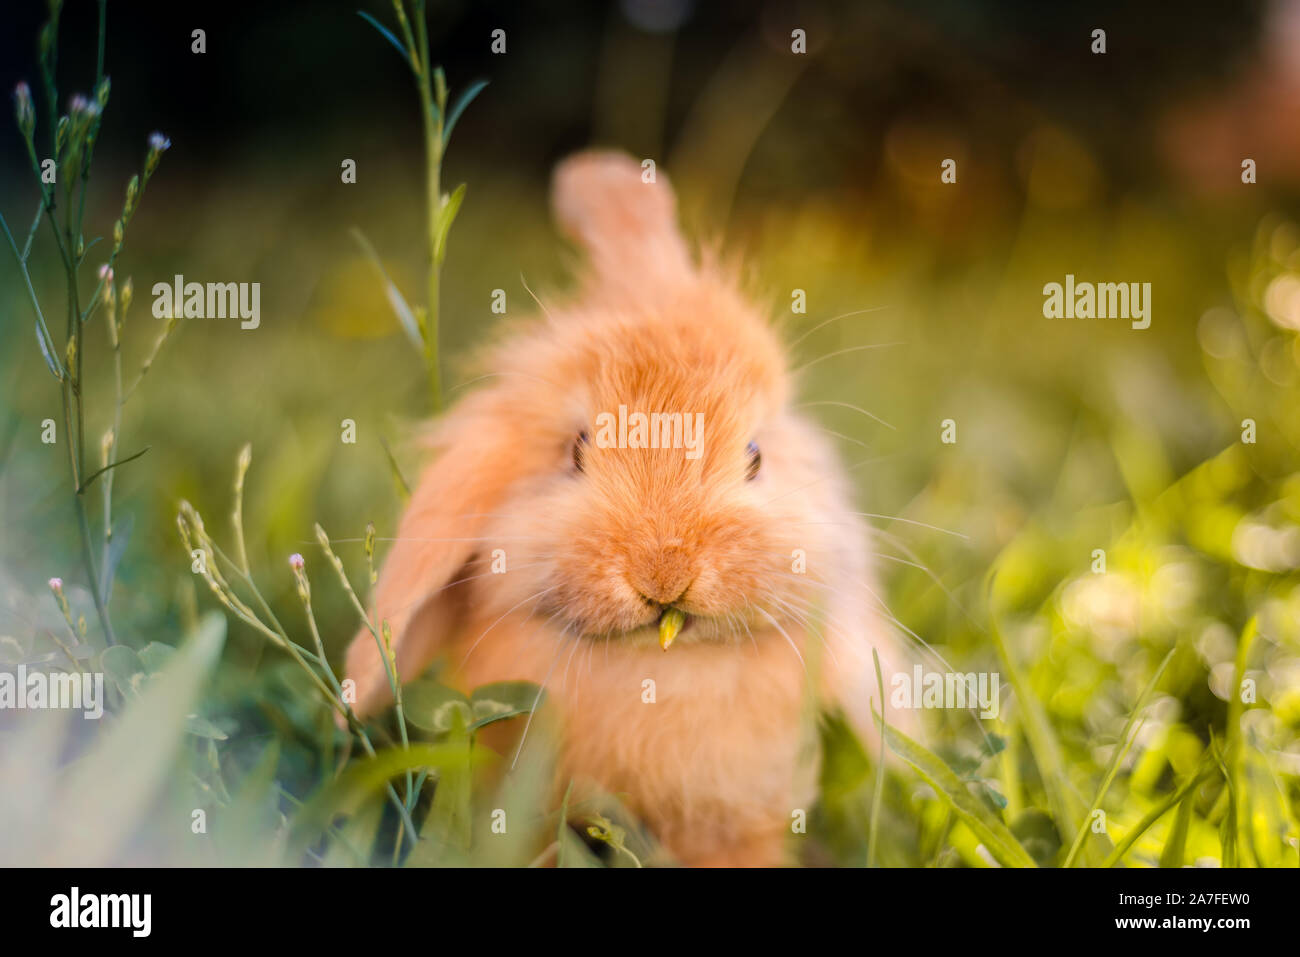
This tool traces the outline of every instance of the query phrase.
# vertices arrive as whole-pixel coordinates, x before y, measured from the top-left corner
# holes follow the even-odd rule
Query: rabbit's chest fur
[[[675,856],[692,861],[705,860],[725,849],[747,847],[753,863],[775,863],[794,811],[811,800],[816,754],[806,718],[807,680],[803,663],[782,636],[757,633],[754,642],[732,645],[682,643],[666,653],[655,647],[631,648],[601,639],[564,643],[538,621],[521,618],[500,622],[459,667],[457,682],[468,688],[485,682],[516,679],[544,683],[562,722],[560,786],[594,784],[605,791],[623,796]],[[470,644],[492,621],[469,626],[450,661],[461,662]],[[802,636],[792,631],[791,639],[802,644]]]

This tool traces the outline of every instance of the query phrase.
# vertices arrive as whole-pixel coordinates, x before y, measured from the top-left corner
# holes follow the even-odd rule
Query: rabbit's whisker
[[[970,536],[960,532],[934,525],[893,515],[865,512],[851,512],[850,514],[862,517],[873,518],[908,524],[943,533],[969,541]]]
[[[792,375],[797,375],[811,366],[821,362],[841,355],[902,345],[906,342],[896,341],[894,342],[878,343],[848,347],[822,355],[798,367],[792,371]]]
[[[893,308],[893,305],[882,305],[852,311],[837,315],[822,321],[808,330],[789,345],[792,350],[810,336],[825,326],[837,321],[852,317],[874,313]]]
[[[817,614],[817,610],[812,606],[808,604],[806,613],[797,608],[790,602],[773,592],[769,594],[770,599],[780,607],[804,628],[806,632],[820,640],[823,646],[830,655],[835,666],[839,670],[841,666],[833,647],[826,637],[824,632],[828,623],[821,619],[815,621],[809,616]]]
[[[541,536],[501,536],[490,535],[486,536],[473,536],[449,538],[431,538],[411,537],[389,538],[377,538],[376,541],[393,542],[401,541],[434,543],[447,542],[487,542],[510,541],[532,541],[547,540]]]
[[[867,449],[872,448],[868,443],[816,423],[812,423],[814,427],[832,436],[857,445]]]
[[[410,601],[400,606],[384,609],[387,613],[386,617],[390,617],[394,614],[408,610],[414,606],[422,604],[440,593],[460,584],[500,573],[489,571],[467,576],[447,583],[432,591],[420,594]],[[549,556],[537,561],[515,565],[512,570],[541,566],[549,564]],[[465,566],[491,561],[490,557],[465,562]]]
[[[755,605],[750,605],[756,610],[765,617],[781,634],[794,652],[804,670],[807,677],[807,668],[802,655],[799,650],[794,641],[780,624],[777,619],[759,606]]]
[[[553,585],[521,600],[496,619],[472,644],[461,663],[461,668],[485,636],[505,618],[528,601],[538,598],[556,589],[560,585]]]
[[[764,507],[787,496],[817,485],[839,474],[848,474],[866,465],[897,457],[901,453],[896,452],[883,455],[866,458],[842,470],[842,473],[829,474],[806,484],[786,491],[762,503]]]
[[[582,643],[575,639],[573,646],[566,661],[566,665],[562,679],[561,687],[561,691],[567,690],[567,678],[571,664],[575,654]]]
[[[511,765],[511,770],[515,769],[530,730],[533,718],[564,646],[564,641],[562,640],[556,644],[556,650],[546,675],[538,688],[538,692],[531,707],[513,759]],[[563,640],[564,631],[560,635]]]
[[[892,430],[897,431],[896,427],[872,413],[854,404],[835,400],[817,400],[797,404],[795,408],[801,408],[827,406],[846,408],[859,413]]]
[[[537,296],[529,285],[522,271],[519,276],[521,284],[531,297],[545,316],[549,319],[553,321],[553,317],[541,299]]]
[[[489,378],[512,375],[530,379],[547,385],[559,391],[563,391],[562,387],[551,381],[526,373],[516,370],[502,370],[483,374],[467,380],[448,389],[448,393],[453,392],[479,381]]]
[[[917,554],[896,536],[883,531],[878,533],[883,539],[901,551],[929,576],[934,583],[941,589],[957,609],[978,629],[982,631],[983,627],[966,609],[957,599],[952,592],[933,571],[920,562]]]
[[[908,635],[928,654],[948,671],[954,671],[953,666],[929,643],[895,616],[886,603],[874,590],[864,584],[865,588],[870,592],[880,606],[881,613],[892,623]]]

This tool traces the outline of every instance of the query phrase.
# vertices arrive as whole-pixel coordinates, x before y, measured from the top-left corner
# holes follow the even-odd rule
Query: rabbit
[[[838,708],[872,738],[871,708],[880,706],[871,648],[878,647],[887,681],[898,650],[875,592],[866,528],[852,510],[848,478],[822,431],[790,409],[792,385],[782,341],[714,254],[695,260],[677,225],[675,196],[663,173],[645,183],[640,163],[621,153],[589,150],[561,161],[552,179],[553,206],[558,225],[586,256],[587,266],[569,303],[548,308],[487,353],[488,377],[432,427],[433,458],[418,481],[375,589],[374,615],[390,624],[397,673],[412,679],[443,654],[449,682],[467,690],[486,682],[517,679],[539,683],[560,717],[560,785],[585,782],[622,796],[677,862],[702,866],[770,866],[785,863],[792,821],[815,800],[815,770],[807,759],[810,700]],[[621,409],[681,415],[701,423],[698,448],[622,448],[598,427]],[[348,649],[345,673],[355,681],[357,714],[372,715],[392,699],[374,636],[364,628]]]

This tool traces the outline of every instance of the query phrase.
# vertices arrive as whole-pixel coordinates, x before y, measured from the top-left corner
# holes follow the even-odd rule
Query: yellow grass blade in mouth
[[[659,640],[662,649],[666,651],[680,632],[686,621],[686,614],[673,606],[664,611],[659,621]]]

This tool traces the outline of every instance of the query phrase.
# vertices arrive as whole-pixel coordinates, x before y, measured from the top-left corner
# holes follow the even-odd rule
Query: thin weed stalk
[[[91,97],[73,95],[65,116],[58,113],[57,59],[62,0],[52,0],[49,19],[38,35],[38,61],[47,114],[47,158],[42,162],[36,146],[36,112],[29,85],[20,82],[14,93],[16,121],[40,197],[38,208],[21,249],[1,214],[0,225],[18,266],[34,312],[36,339],[47,368],[59,383],[64,444],[74,491],[72,503],[79,536],[83,566],[106,645],[117,644],[109,610],[115,559],[113,537],[112,470],[142,454],[118,459],[122,408],[127,395],[122,389],[120,333],[116,304],[121,303],[123,317],[131,295],[129,279],[119,296],[112,274],[124,241],[125,229],[160,158],[170,144],[160,133],[151,135],[143,173],[128,183],[123,211],[113,228],[111,253],[100,271],[99,280],[83,312],[79,274],[90,250],[102,237],[86,242],[83,232],[91,166],[112,83],[104,73],[107,14],[105,0],[99,0],[95,71]],[[92,473],[86,455],[87,413],[85,407],[85,323],[102,304],[108,306],[116,399],[110,427],[101,440],[101,466]],[[28,268],[41,220],[47,221],[64,275],[66,320],[62,348],[57,347]],[[85,496],[98,477],[103,476],[103,539],[95,543]],[[96,543],[101,553],[96,562]]]
[[[414,0],[408,15],[405,0],[393,0],[393,9],[401,39],[372,16],[362,11],[357,13],[381,34],[403,57],[414,79],[420,103],[425,165],[427,253],[427,298],[425,307],[412,310],[385,273],[371,245],[358,233],[358,240],[376,266],[387,287],[389,301],[412,341],[420,348],[426,368],[431,407],[435,413],[442,411],[441,357],[439,352],[441,272],[446,256],[448,234],[463,201],[466,187],[463,183],[450,193],[442,193],[442,163],[455,125],[465,108],[487,84],[482,79],[467,86],[449,107],[450,93],[443,69],[431,63],[425,0]]]

